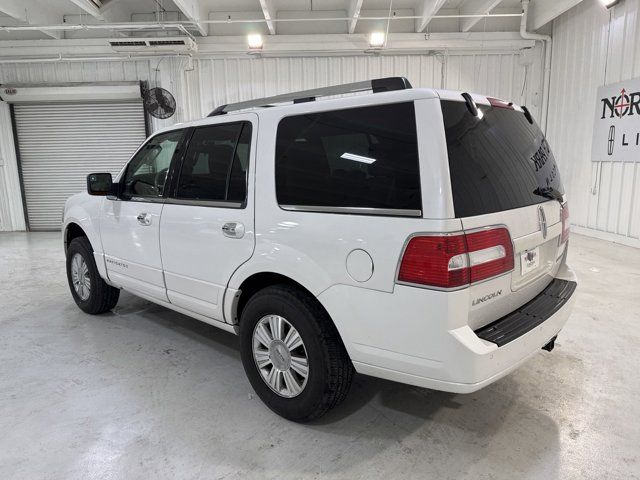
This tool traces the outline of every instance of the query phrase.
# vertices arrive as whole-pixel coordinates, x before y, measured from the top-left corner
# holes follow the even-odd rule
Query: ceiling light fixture
[[[386,38],[386,36],[384,32],[373,32],[370,34],[369,41],[369,46],[372,48],[380,48],[384,47]]]
[[[608,9],[613,7],[619,3],[620,3],[621,0],[601,0],[601,3]]]
[[[262,35],[260,34],[249,34],[247,37],[248,46],[250,50],[261,50],[263,47],[263,42]]]

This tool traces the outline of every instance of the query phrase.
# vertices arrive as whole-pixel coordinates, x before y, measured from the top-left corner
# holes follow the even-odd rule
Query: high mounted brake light
[[[514,268],[513,248],[510,235],[505,227],[494,227],[476,231],[437,235],[420,235],[412,237],[406,245],[399,268],[397,280],[402,283],[445,289],[458,288],[509,272]]]
[[[491,97],[487,97],[487,99],[492,107],[502,108],[514,110],[513,103],[507,102],[500,99],[495,98]]]

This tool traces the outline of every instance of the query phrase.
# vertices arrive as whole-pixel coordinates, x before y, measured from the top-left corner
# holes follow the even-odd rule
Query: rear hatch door
[[[548,143],[535,121],[530,122],[522,111],[502,102],[477,101],[478,114],[474,116],[461,96],[460,101],[441,100],[446,135],[455,215],[461,219],[464,230],[469,231],[495,226],[507,226],[513,243],[514,267],[512,273],[470,286],[470,325],[475,329],[514,310],[537,295],[550,283],[561,261],[564,247],[560,241],[562,232],[561,211],[564,191],[556,163]]]

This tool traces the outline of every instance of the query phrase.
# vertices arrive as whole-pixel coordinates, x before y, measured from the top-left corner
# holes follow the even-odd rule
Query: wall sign
[[[598,87],[592,147],[592,161],[601,162],[633,162],[640,161],[640,78]]]

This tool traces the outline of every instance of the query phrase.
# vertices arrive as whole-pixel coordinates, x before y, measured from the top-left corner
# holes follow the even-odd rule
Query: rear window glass
[[[441,101],[447,144],[455,213],[457,217],[468,217],[517,208],[547,201],[552,197],[564,194],[556,162],[543,133],[536,124],[530,124],[522,112],[509,109],[478,105],[481,116],[473,116],[468,110],[464,102]]]
[[[284,118],[278,125],[276,148],[276,189],[279,205],[286,206],[340,207],[421,210],[418,152],[414,105],[410,102],[299,115]]]

